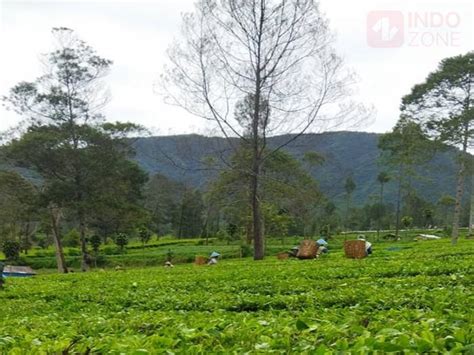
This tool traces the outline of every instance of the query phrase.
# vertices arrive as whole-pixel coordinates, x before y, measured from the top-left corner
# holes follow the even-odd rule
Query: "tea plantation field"
[[[170,270],[160,267],[63,275],[46,274],[30,279],[9,279],[4,290],[0,292],[0,353],[132,353],[262,353],[272,350],[278,353],[325,353],[350,351],[359,353],[401,351],[408,353],[433,352],[474,353],[474,241],[461,240],[456,248],[444,241],[375,245],[375,254],[364,260],[345,260],[341,250],[332,252],[323,258],[309,261],[286,260],[280,261],[271,256],[259,263],[248,259],[223,261],[214,267],[188,265],[179,265]]]

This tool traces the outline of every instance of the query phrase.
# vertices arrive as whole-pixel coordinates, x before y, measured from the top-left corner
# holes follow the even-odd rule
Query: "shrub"
[[[91,239],[89,240],[93,250],[95,253],[96,254],[98,253],[100,246],[102,242],[101,237],[96,234],[95,234],[89,238]]]
[[[166,254],[166,261],[167,261],[171,262],[174,256],[174,252],[170,249],[169,248]]]
[[[21,248],[21,246],[19,242],[12,240],[8,240],[7,238],[2,244],[2,250],[7,260],[18,260]]]
[[[79,249],[75,248],[68,248],[70,249],[66,250],[65,254],[69,256],[79,256],[81,255],[81,251]]]
[[[235,238],[226,230],[219,230],[216,235],[217,239],[221,241],[225,241],[227,244],[231,244],[229,243]]]
[[[412,224],[413,222],[413,218],[409,216],[404,216],[401,220],[402,225],[406,228],[409,228]]]
[[[115,238],[115,244],[119,247],[121,251],[123,251],[125,246],[129,243],[129,239],[127,235],[124,233],[118,233]]]
[[[443,228],[443,232],[444,236],[449,237],[452,235],[452,226],[450,225],[448,225]]]
[[[62,243],[64,247],[79,247],[80,245],[80,233],[75,229],[71,229],[69,232],[64,235],[62,239]]]
[[[43,235],[34,235],[32,238],[35,243],[42,249],[47,249],[50,244],[51,244],[47,236]]]
[[[146,227],[143,226],[138,229],[138,236],[143,245],[147,244],[150,241],[152,234]]]
[[[253,254],[253,250],[251,246],[247,244],[242,244],[240,247],[241,258],[242,257],[248,257],[252,255]]]
[[[102,253],[105,255],[113,255],[117,254],[117,248],[118,247],[109,245],[110,246],[106,246],[102,249]]]

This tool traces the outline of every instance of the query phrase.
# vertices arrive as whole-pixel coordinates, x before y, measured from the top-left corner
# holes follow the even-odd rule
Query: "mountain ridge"
[[[318,182],[323,192],[330,198],[340,201],[344,195],[344,181],[350,175],[357,185],[352,198],[356,204],[362,204],[378,194],[379,188],[376,178],[378,173],[385,169],[378,163],[379,151],[377,145],[381,134],[365,132],[338,131],[334,132],[304,134],[283,149],[302,162],[305,153],[310,151],[322,154],[326,161],[320,166],[308,168],[309,172]],[[205,161],[210,157],[218,159],[227,159],[232,151],[231,144],[238,144],[238,138],[227,139],[222,137],[208,137],[196,134],[146,137],[139,138],[133,143],[136,153],[134,159],[145,170],[151,174],[159,173],[169,178],[203,189],[209,181],[216,177],[218,173],[205,165]],[[455,149],[449,149],[444,152],[438,152],[429,163],[418,169],[418,174],[423,177],[414,181],[413,185],[424,199],[435,203],[444,194],[454,194],[456,174]],[[268,146],[277,147],[295,135],[281,135],[268,138]],[[386,201],[394,202],[396,187],[393,180],[386,186]]]

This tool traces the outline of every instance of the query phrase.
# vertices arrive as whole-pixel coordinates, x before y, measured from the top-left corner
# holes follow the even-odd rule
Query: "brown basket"
[[[312,259],[316,258],[318,247],[315,241],[311,240],[303,240],[300,244],[299,249],[297,254],[297,258],[302,259]]]
[[[361,259],[366,257],[366,242],[362,240],[350,240],[344,242],[344,246],[345,256],[349,258]]]
[[[195,260],[195,264],[198,265],[205,265],[207,261],[206,257],[202,256],[196,256]]]
[[[282,260],[288,259],[289,257],[289,256],[288,252],[281,252],[277,254],[277,259]]]

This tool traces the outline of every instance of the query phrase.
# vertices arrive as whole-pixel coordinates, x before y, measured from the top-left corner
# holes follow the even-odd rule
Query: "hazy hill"
[[[378,165],[378,134],[358,132],[331,132],[320,134],[306,134],[285,148],[290,153],[298,159],[302,158],[307,151],[316,151],[325,157],[326,161],[322,166],[313,168],[310,171],[320,184],[322,190],[330,197],[334,199],[341,199],[344,195],[344,181],[351,174],[357,186],[354,196],[354,200],[359,203],[363,203],[380,190],[376,180],[377,173],[383,168]],[[217,171],[206,169],[205,161],[209,156],[219,160],[227,158],[231,150],[228,143],[225,139],[216,137],[206,137],[195,135],[172,136],[141,138],[135,142],[136,159],[141,166],[150,173],[160,173],[170,178],[184,182],[197,187],[204,187],[210,179],[216,176]],[[434,202],[444,193],[454,194],[455,178],[455,151],[451,151],[437,154],[429,164],[419,169],[420,178],[414,184],[424,198]],[[394,200],[396,187],[394,181],[387,185],[387,200]],[[287,140],[289,136],[277,136],[269,139],[269,145],[276,146]]]

